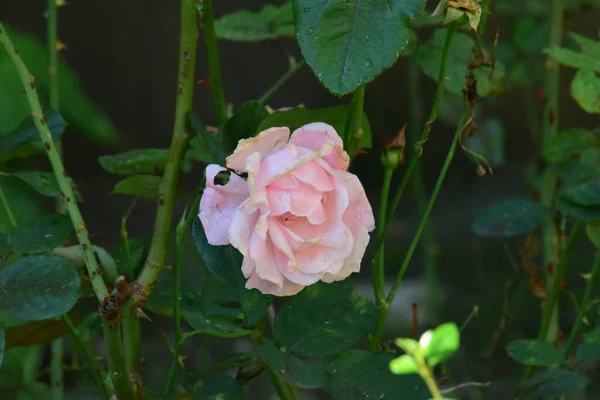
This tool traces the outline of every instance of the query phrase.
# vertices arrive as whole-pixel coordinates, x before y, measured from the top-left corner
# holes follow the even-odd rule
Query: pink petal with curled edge
[[[289,139],[290,131],[288,127],[274,127],[261,132],[255,137],[240,140],[233,154],[226,158],[226,164],[228,168],[241,172],[248,172],[246,168],[246,161],[251,154],[255,153],[259,153],[263,158],[285,147]]]
[[[238,209],[235,211],[228,229],[228,236],[230,243],[244,255],[248,254],[248,251],[251,235],[255,226],[259,216],[258,212],[251,213],[250,215],[244,213]]]
[[[279,225],[278,221],[271,221],[269,224],[269,235],[276,249],[285,255],[289,259],[294,259],[294,254],[292,250],[284,232]]]
[[[227,184],[223,185],[219,185],[214,182],[215,176],[220,172],[227,170],[217,165],[212,164],[206,167],[206,187],[201,198],[199,210],[199,217],[201,221],[209,244],[214,245],[225,245],[230,243],[228,236],[228,230],[235,212],[241,204],[245,201],[249,194],[247,183],[240,177],[232,173]]]
[[[255,234],[253,234],[250,241],[249,254],[255,263],[255,267],[254,271],[262,280],[266,280],[282,288],[284,279],[278,267],[277,261],[274,254],[273,248],[274,246],[269,238],[263,240]]]
[[[277,296],[291,296],[296,294],[300,292],[305,286],[296,284],[292,282],[286,280],[282,288],[268,281],[263,280],[254,272],[249,278],[246,283],[246,288],[250,289],[255,288],[265,294],[269,294]]]
[[[286,213],[290,211],[291,207],[291,197],[289,192],[283,189],[270,185],[267,189],[267,196],[269,207],[271,211],[270,216],[278,216]]]
[[[361,182],[356,175],[346,172],[334,172],[335,176],[341,181],[342,181],[348,193],[350,205],[348,206],[350,212],[365,225],[369,232],[375,229],[375,222],[373,212]]]
[[[290,173],[298,180],[312,186],[317,190],[322,192],[325,191],[330,191],[334,189],[334,185],[330,175],[317,161],[310,161]]]
[[[343,141],[332,126],[321,122],[318,122],[305,125],[299,128],[291,134],[290,142],[297,146],[315,150],[321,150],[327,141],[331,141],[335,145],[331,152],[326,153],[323,158],[332,168],[343,170],[347,170],[349,163],[349,156],[343,149]]]

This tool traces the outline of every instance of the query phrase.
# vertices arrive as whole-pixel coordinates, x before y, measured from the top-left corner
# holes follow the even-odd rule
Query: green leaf
[[[256,101],[250,101],[243,104],[222,126],[218,135],[224,139],[224,150],[229,154],[233,152],[237,145],[239,140],[249,138],[254,136],[260,123],[269,115],[265,106]]]
[[[482,215],[477,218],[470,230],[477,235],[487,237],[508,237],[515,236],[527,233],[535,229],[547,212],[543,205],[529,200],[521,199],[512,199],[497,203],[492,206]]]
[[[58,75],[59,94],[61,102],[61,112],[68,123],[89,140],[97,144],[108,145],[114,144],[117,140],[119,135],[107,114],[102,111],[81,85],[75,73],[63,60],[59,58]],[[13,121],[17,117],[20,121],[30,113],[29,108],[21,92],[22,88],[17,73],[8,56],[5,52],[0,52],[0,76],[3,84],[0,88],[0,109],[4,112],[0,116],[0,132],[10,132],[16,128]],[[49,67],[47,46],[34,35],[18,31],[4,24],[14,44],[19,50],[19,54],[36,80],[36,87],[42,102],[47,104],[49,81],[48,67]],[[23,101],[19,101],[13,108],[9,103],[22,97]],[[5,86],[5,82],[16,82],[18,85],[10,84]],[[5,114],[4,109],[14,111]]]
[[[472,58],[472,50],[474,42],[472,38],[465,34],[459,33],[455,33],[453,37],[449,52],[446,71],[446,78],[444,81],[444,86],[445,90],[452,94],[461,95],[465,83],[466,69]],[[446,29],[436,29],[433,33],[430,39],[418,48],[416,58],[418,63],[425,74],[436,82],[438,80],[443,50],[448,30]]]
[[[564,369],[553,368],[551,369],[537,372],[533,377],[523,383],[521,387],[535,388],[534,394],[536,399],[543,400],[550,400],[565,394],[579,390],[586,386],[589,382],[588,378],[580,373]]]
[[[103,169],[110,173],[120,175],[130,175],[143,173],[154,174],[158,174],[163,171],[168,159],[168,149],[162,149],[151,148],[147,149],[137,149],[113,155],[100,156],[98,160]]]
[[[590,70],[581,69],[576,74],[571,84],[571,95],[587,113],[591,113],[600,114],[600,79],[596,73]]]
[[[431,396],[424,383],[418,375],[394,375],[390,370],[390,362],[394,359],[394,355],[383,353],[375,353],[359,350],[350,350],[343,353],[327,365],[326,388],[334,400],[354,400],[375,399],[400,400],[428,400]]]
[[[40,253],[49,251],[55,248],[63,246],[64,242],[72,231],[72,224],[69,217],[61,214],[48,214],[39,217],[30,223],[18,226],[9,232],[8,237],[8,245],[14,250],[21,253]]]
[[[579,45],[582,52],[591,56],[598,58],[600,58],[600,41],[593,40],[581,35],[571,31],[568,35]]]
[[[223,376],[213,377],[204,384],[197,390],[192,393],[192,400],[244,400],[244,392],[242,388],[235,378],[225,375]]]
[[[551,163],[564,163],[578,156],[583,152],[591,147],[600,147],[600,138],[590,132],[589,130],[575,128],[564,131],[553,137],[544,144],[543,153],[546,160]]]
[[[297,107],[289,110],[281,111],[275,111],[264,119],[257,129],[257,133],[273,127],[288,127],[292,132],[304,125],[315,122],[323,122],[332,126],[340,136],[343,136],[345,129],[349,107],[347,106],[338,106],[322,109],[308,109],[301,107]],[[367,115],[363,112],[361,129],[363,133],[358,144],[359,148],[368,149],[372,149],[372,134]]]
[[[293,9],[291,1],[280,6],[266,5],[258,12],[251,12],[244,10],[238,10],[232,13],[224,15],[215,22],[215,30],[217,38],[235,41],[254,42],[288,36],[293,37],[295,32]]]
[[[195,331],[200,331],[207,335],[226,338],[234,338],[253,335],[257,333],[256,331],[244,329],[238,325],[228,320],[215,318],[208,318],[196,309],[195,311],[185,311],[183,314],[184,319],[193,327]]]
[[[80,278],[73,264],[63,257],[42,255],[44,256],[31,256],[22,258],[0,270],[0,309],[15,317],[27,320],[41,320],[56,317],[69,311],[77,301],[81,294],[81,283]]]
[[[60,196],[61,191],[55,176],[53,173],[40,171],[23,171],[25,172],[4,173],[0,172],[0,174],[8,176],[14,176],[29,184],[35,191],[45,196],[52,197]],[[74,189],[76,200],[81,203],[83,201],[80,194]],[[69,184],[73,187],[74,183],[71,178],[66,178]]]
[[[496,60],[493,69],[487,66],[479,68],[479,74],[476,86],[477,94],[481,97],[485,97],[502,93],[504,89],[504,83],[506,72],[503,62]]]
[[[588,237],[593,244],[598,248],[600,248],[600,221],[592,221],[594,222],[587,223],[586,226],[586,232]]]
[[[15,177],[0,175],[0,183],[5,195],[7,203],[18,225],[26,224],[34,220],[37,216],[41,214],[42,210],[38,203],[38,199],[33,190],[27,185]],[[6,210],[5,206],[0,206],[0,233],[8,233],[13,227]]]
[[[431,338],[425,349],[425,356],[430,366],[435,366],[451,357],[458,349],[460,345],[460,332],[455,323],[446,323],[437,327],[431,334]]]
[[[286,301],[276,316],[274,332],[277,340],[288,351],[307,357],[316,357],[338,353],[343,350],[351,348],[362,340],[366,335],[374,330],[377,318],[377,311],[372,303],[356,294],[349,282],[339,282],[330,284],[322,283],[314,284],[306,288],[298,294]]]
[[[262,345],[258,348],[257,353],[262,360],[272,369],[278,374],[283,376],[285,380],[295,385],[303,388],[314,389],[323,387],[325,383],[325,370],[320,366],[308,364],[298,357],[288,353],[280,351],[271,341],[265,339]]]
[[[536,366],[547,366],[557,364],[561,364],[565,362],[563,351],[554,347],[552,344],[541,340],[517,340],[510,343],[506,348],[508,355],[523,365]]]
[[[27,116],[25,119],[14,132],[0,135],[0,161],[7,161],[16,157],[25,157],[38,152],[43,151],[44,147],[37,129],[31,117]],[[54,141],[61,137],[67,125],[60,114],[52,111],[45,114],[44,118]]]
[[[154,175],[133,175],[122,180],[115,185],[112,192],[114,194],[120,194],[138,196],[150,199],[158,199],[159,195],[159,189],[162,177]]]
[[[581,69],[590,70],[596,72],[600,72],[600,59],[585,53],[580,53],[567,48],[553,47],[545,50],[545,52],[560,63],[577,69]]]
[[[294,12],[296,19],[296,34],[302,53],[317,77],[326,88],[336,95],[342,95],[352,92],[358,87],[371,80],[393,64],[407,45],[410,35],[409,22],[424,9],[425,0],[390,0],[386,2],[375,2],[360,0],[295,0],[294,5]]]
[[[198,251],[201,255],[207,268],[219,279],[234,289],[238,297],[238,301],[244,310],[248,323],[253,324],[259,321],[265,313],[270,303],[269,298],[255,289],[249,290],[245,288],[245,279],[241,271],[242,259],[242,255],[234,248],[230,245],[226,246],[211,246],[208,242],[203,228],[199,218],[195,218],[192,227],[193,236],[196,247]]]
[[[562,190],[560,194],[560,198],[572,204],[583,206],[596,206],[600,205],[600,177],[581,182],[575,185],[570,186]]]
[[[575,361],[578,363],[590,362],[600,360],[600,326],[596,326],[593,330],[585,334],[584,339],[579,345],[576,352],[575,357]]]
[[[5,339],[4,326],[1,322],[0,324],[0,367],[1,367],[4,355],[5,349]]]
[[[142,267],[149,250],[150,240],[143,240],[132,238],[128,238],[129,250],[129,256],[127,255],[126,248],[123,242],[121,241],[116,249],[115,248],[112,255],[117,267],[118,274],[128,276]]]
[[[407,354],[405,354],[395,359],[390,362],[390,368],[391,372],[398,375],[417,374],[419,370],[419,368],[415,361],[413,357]]]
[[[225,165],[225,161],[228,154],[222,150],[222,145],[220,141],[221,136],[216,134],[210,133],[197,114],[193,110],[190,114],[190,125],[196,136],[190,140],[189,158],[198,160],[207,164],[212,164]]]
[[[564,199],[559,198],[557,202],[557,209],[561,212],[573,217],[578,220],[589,222],[592,221],[596,221],[600,220],[600,205],[590,206],[584,206],[577,204],[571,202]]]

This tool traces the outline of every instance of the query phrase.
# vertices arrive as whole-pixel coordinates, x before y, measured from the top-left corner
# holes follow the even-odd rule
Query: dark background
[[[59,9],[59,38],[69,46],[62,56],[78,74],[83,86],[110,116],[123,137],[116,148],[104,148],[93,145],[71,131],[63,139],[66,168],[74,178],[85,201],[81,208],[95,243],[110,248],[118,242],[121,219],[129,203],[129,199],[108,195],[118,178],[103,171],[96,160],[99,155],[119,152],[139,147],[168,147],[172,131],[177,72],[179,6],[177,1],[138,0],[116,1],[72,0],[68,6]],[[458,151],[433,213],[432,220],[436,242],[439,246],[438,270],[443,292],[443,307],[436,314],[421,304],[424,294],[421,253],[416,255],[408,273],[408,278],[397,299],[398,308],[390,320],[391,334],[407,335],[411,317],[408,312],[412,302],[420,302],[421,330],[443,320],[463,321],[475,303],[481,306],[481,315],[466,332],[455,376],[458,380],[472,379],[493,380],[492,388],[485,391],[484,398],[508,398],[509,384],[496,376],[509,376],[516,365],[508,362],[500,345],[490,358],[487,351],[500,320],[505,299],[504,286],[517,268],[510,258],[517,257],[524,238],[509,241],[476,239],[469,231],[473,220],[494,202],[510,197],[531,195],[524,181],[524,167],[539,158],[540,152],[527,124],[522,92],[513,92],[486,103],[482,116],[494,115],[502,120],[506,134],[506,165],[495,169],[493,176],[477,177],[474,164]],[[288,68],[287,55],[301,56],[294,39],[249,43],[219,42],[226,101],[237,106],[262,94]],[[406,58],[402,59],[368,86],[365,107],[374,135],[374,151],[355,160],[353,170],[361,179],[375,209],[378,202],[382,173],[378,151],[380,138],[395,134],[407,121],[410,98],[407,93]],[[348,103],[349,98],[334,98],[319,84],[309,68],[303,68],[269,103],[274,109],[303,103],[310,109]],[[391,279],[398,267],[419,220],[410,189],[403,199],[388,238],[388,273]],[[19,0],[0,0],[0,19],[23,31],[33,32],[45,40],[45,1]],[[427,189],[431,190],[446,153],[454,127],[438,122],[434,126],[423,156]],[[533,336],[538,324],[539,308],[524,283],[521,289],[522,302],[511,315],[512,325],[499,341]],[[560,127],[598,128],[599,119],[583,113],[569,96],[569,83],[573,71],[563,71]],[[132,215],[129,226],[131,237],[150,234],[154,220],[153,202],[141,202]],[[586,12],[566,21],[566,28],[597,39],[600,12]],[[215,125],[209,86],[197,85],[193,107],[207,125]],[[512,20],[492,10],[487,30],[490,40],[498,30],[502,38],[510,35]],[[264,1],[229,1],[215,3],[216,16],[241,8],[259,10]],[[589,246],[582,242],[577,254],[582,263],[572,271],[574,275],[588,269],[591,262]],[[370,252],[365,259],[359,283],[365,295],[370,295]],[[208,74],[207,60],[201,37],[198,53],[196,73],[197,80]],[[427,111],[434,91],[432,81],[423,76],[421,94]],[[183,179],[183,185],[192,189],[200,180],[203,172],[199,169]],[[161,342],[152,338],[146,346],[162,346]],[[524,92],[532,97],[537,87]],[[180,211],[186,202],[178,204]]]

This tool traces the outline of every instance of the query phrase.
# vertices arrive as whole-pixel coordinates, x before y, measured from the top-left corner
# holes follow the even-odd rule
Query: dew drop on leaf
[[[308,33],[310,35],[312,35],[314,32],[314,28],[310,27],[312,28],[309,28]]]

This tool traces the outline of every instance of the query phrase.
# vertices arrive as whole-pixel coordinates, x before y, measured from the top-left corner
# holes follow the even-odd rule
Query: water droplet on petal
[[[314,27],[313,29],[312,27],[308,29],[308,34],[311,35],[314,33]]]

